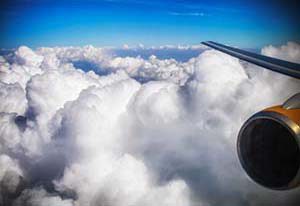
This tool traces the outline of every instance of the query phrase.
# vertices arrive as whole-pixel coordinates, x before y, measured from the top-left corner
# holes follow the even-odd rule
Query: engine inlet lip
[[[300,126],[290,119],[288,117],[276,112],[270,111],[262,111],[257,113],[248,119],[243,125],[239,132],[237,140],[237,149],[238,157],[242,167],[246,171],[247,175],[257,183],[262,186],[269,189],[278,190],[285,190],[292,189],[298,186],[299,186],[300,178],[300,166],[295,176],[287,185],[280,187],[271,187],[263,185],[257,177],[249,170],[248,165],[247,165],[242,157],[242,153],[240,147],[242,135],[244,131],[253,121],[261,119],[267,119],[275,121],[279,123],[283,126],[291,133],[293,137],[296,141],[299,149],[300,149]]]

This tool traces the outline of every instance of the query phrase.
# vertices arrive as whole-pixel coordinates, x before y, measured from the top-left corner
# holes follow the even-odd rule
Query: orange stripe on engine
[[[281,114],[287,117],[291,120],[293,121],[300,126],[300,109],[286,109],[282,108],[281,104],[280,106],[276,106],[268,108],[262,111],[276,112]]]

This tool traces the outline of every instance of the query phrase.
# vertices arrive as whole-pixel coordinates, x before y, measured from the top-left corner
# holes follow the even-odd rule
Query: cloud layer
[[[91,47],[68,47],[40,48],[34,51],[22,45],[14,53],[0,57],[0,204],[5,205],[85,205],[98,206],[179,205],[183,206],[246,205],[299,205],[299,189],[286,192],[271,191],[260,187],[248,179],[238,163],[235,149],[236,135],[242,123],[252,114],[268,106],[281,103],[300,89],[299,81],[285,76],[273,73],[243,62],[214,50],[207,49],[197,56],[183,62],[173,59],[160,59],[153,55],[148,58],[119,56],[110,49]],[[262,50],[264,54],[293,61],[299,61],[300,46],[294,42],[278,48],[269,45]]]

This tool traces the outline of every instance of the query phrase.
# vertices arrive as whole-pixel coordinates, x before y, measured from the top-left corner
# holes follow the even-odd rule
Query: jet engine
[[[300,185],[300,92],[289,99],[282,105],[268,108],[255,114],[246,121],[239,132],[237,146],[238,155],[242,166],[250,177],[256,182],[265,187],[278,190],[285,190],[294,188]]]

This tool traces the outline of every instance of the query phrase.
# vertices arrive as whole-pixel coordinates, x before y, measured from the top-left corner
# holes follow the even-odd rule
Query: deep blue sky
[[[124,44],[135,45],[141,43],[147,46],[153,46],[169,44],[197,44],[205,40],[212,40],[246,48],[256,48],[268,44],[281,44],[291,40],[300,41],[300,26],[299,22],[300,16],[300,4],[292,1],[260,1],[256,0],[246,1],[204,0],[205,1],[161,0],[75,0],[9,0],[1,3],[0,13],[1,25],[0,48],[13,48],[23,44],[31,47],[48,46],[62,46],[91,44],[97,46],[120,46]]]

